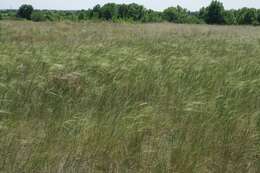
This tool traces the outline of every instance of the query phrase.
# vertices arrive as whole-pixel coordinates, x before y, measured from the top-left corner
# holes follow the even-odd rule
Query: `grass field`
[[[2,21],[0,25],[0,173],[260,173],[260,28],[245,26],[222,26],[159,24],[123,24],[101,23],[41,23]]]

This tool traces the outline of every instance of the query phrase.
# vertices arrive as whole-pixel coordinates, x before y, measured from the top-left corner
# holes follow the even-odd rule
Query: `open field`
[[[260,173],[260,28],[245,26],[222,26],[159,24],[123,24],[101,23],[40,23],[1,21],[0,26],[0,173],[171,173]]]

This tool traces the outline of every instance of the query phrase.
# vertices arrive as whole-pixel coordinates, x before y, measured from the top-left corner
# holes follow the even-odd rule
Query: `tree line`
[[[260,9],[250,8],[243,8],[235,10],[225,10],[223,3],[217,0],[213,0],[207,7],[203,7],[198,11],[192,12],[180,6],[174,7],[170,7],[161,12],[148,9],[141,5],[134,3],[128,4],[124,4],[108,3],[102,6],[101,5],[97,5],[91,9],[85,10],[70,11],[54,10],[36,10],[30,5],[23,5],[17,10],[4,10],[0,11],[0,19],[25,19],[35,21],[58,21],[69,20],[73,21],[96,20],[103,20],[117,22],[140,22],[144,23],[151,22],[161,22],[166,21],[176,23],[180,23],[203,24],[201,23],[213,24],[242,25],[242,24],[249,25],[260,25]]]

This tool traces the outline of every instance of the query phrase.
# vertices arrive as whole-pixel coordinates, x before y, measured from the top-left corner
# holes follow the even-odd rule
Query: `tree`
[[[198,15],[198,17],[201,19],[205,20],[207,15],[207,8],[203,7],[199,10]]]
[[[106,20],[110,20],[114,18],[117,18],[118,16],[118,6],[114,3],[108,3],[104,5],[101,9],[101,14],[102,18],[104,18]]]
[[[170,7],[168,8],[163,11],[163,15],[164,19],[170,22],[177,22],[178,15],[177,8],[173,7]]]
[[[181,23],[185,23],[188,19],[188,14],[187,10],[179,6],[175,7],[170,7],[164,10],[163,15],[165,20],[166,20],[170,22]]]
[[[257,12],[257,20],[259,24],[260,22],[260,9],[258,9]]]
[[[222,3],[216,0],[213,0],[209,6],[208,6],[206,10],[205,21],[209,24],[224,24],[224,7]]]
[[[235,15],[235,11],[233,10],[228,10],[224,12],[224,18],[225,24],[232,25],[237,24],[236,16]]]
[[[21,6],[17,12],[17,17],[24,18],[30,20],[31,18],[31,14],[32,16],[33,10],[34,10],[32,5],[29,5],[25,4]]]
[[[142,6],[135,3],[132,3],[128,5],[128,18],[130,18],[135,21],[141,21],[143,18],[145,14],[145,8]]]
[[[247,24],[254,24],[257,20],[257,14],[255,9],[247,9],[244,15],[244,22],[242,23]]]
[[[91,9],[85,10],[76,10],[78,11],[70,10],[34,10],[32,6],[24,4],[17,10],[4,10],[0,11],[0,18],[8,19],[12,19],[16,17],[24,18],[35,21],[41,21],[45,20],[52,21],[56,21],[69,20],[73,21],[90,20],[88,19],[96,20],[94,19],[108,20],[118,22],[131,22],[135,21],[142,22],[159,22],[166,21],[178,23],[194,23],[199,24],[203,23],[214,24],[225,24],[232,25],[237,24],[256,25],[260,25],[260,9],[250,8],[244,8],[236,10],[225,10],[223,4],[218,0],[212,0],[208,7],[203,7],[198,11],[191,12],[184,8],[180,6],[174,7],[170,7],[161,12],[156,11],[148,9],[141,5],[135,3],[127,4],[122,4],[108,3],[102,6],[98,4]]]
[[[162,22],[163,18],[162,20],[162,14],[161,12],[157,12],[152,10],[148,10],[144,12],[146,13],[145,14],[142,22]]]
[[[89,10],[86,10],[84,14],[85,18],[85,20],[87,20],[91,19],[92,10],[91,9],[87,9]]]
[[[101,17],[101,7],[98,3],[93,9],[91,13],[90,14],[90,18],[92,18],[97,19]]]
[[[257,21],[257,13],[256,9],[242,8],[243,9],[239,9],[237,12],[238,23],[240,24],[244,24],[248,25],[249,24],[255,24]]]
[[[124,4],[120,5],[119,4],[118,11],[118,16],[123,19],[124,19],[128,18],[129,10],[128,9],[128,5]]]

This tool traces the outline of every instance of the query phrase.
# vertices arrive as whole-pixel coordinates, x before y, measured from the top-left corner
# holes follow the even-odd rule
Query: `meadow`
[[[171,173],[260,173],[260,28],[251,26],[235,26],[191,25],[162,23],[158,24],[120,24],[105,22],[45,22],[35,23],[27,21],[0,21],[0,173]]]

